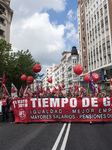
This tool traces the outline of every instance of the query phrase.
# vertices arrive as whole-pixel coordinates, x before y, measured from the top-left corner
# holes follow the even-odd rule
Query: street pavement
[[[42,123],[16,124],[11,124],[10,121],[6,122],[1,122],[0,120],[0,150],[112,150],[112,123],[95,123],[91,125],[88,123],[62,123],[58,122],[50,123]]]

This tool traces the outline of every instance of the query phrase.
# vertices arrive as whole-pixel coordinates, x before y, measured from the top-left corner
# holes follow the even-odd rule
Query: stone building
[[[10,28],[12,20],[13,12],[11,8],[10,7],[10,0],[0,0],[0,40],[1,38],[5,40],[9,43],[10,41]]]

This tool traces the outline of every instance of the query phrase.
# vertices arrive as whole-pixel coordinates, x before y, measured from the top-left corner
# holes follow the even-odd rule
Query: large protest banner
[[[112,121],[112,98],[83,98],[80,97],[76,98],[32,98],[25,98],[23,99],[19,98],[12,100],[12,107],[14,112],[15,118],[15,122],[20,122],[24,123],[33,122],[58,121],[67,122],[80,122],[95,121],[99,122],[104,121]]]

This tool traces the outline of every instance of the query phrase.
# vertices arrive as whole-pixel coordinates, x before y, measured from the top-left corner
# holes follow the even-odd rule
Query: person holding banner
[[[6,120],[7,122],[8,118],[8,102],[7,104],[8,98],[3,94],[1,99],[2,103],[2,121],[5,121]]]
[[[10,103],[10,107],[11,117],[11,124],[14,123],[15,119],[14,113],[12,109],[12,106],[11,105],[13,100],[11,96],[10,98],[10,102],[8,103]]]

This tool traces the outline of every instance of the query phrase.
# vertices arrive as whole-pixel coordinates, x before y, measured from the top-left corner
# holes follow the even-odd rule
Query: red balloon
[[[37,64],[33,66],[33,71],[37,73],[41,71],[41,66],[38,64]]]
[[[65,86],[65,84],[62,84],[63,89]]]
[[[27,80],[26,80],[28,84],[32,84],[34,80],[35,79],[31,76],[27,77]]]
[[[52,78],[48,78],[47,82],[48,81],[50,83],[52,83]]]
[[[94,82],[98,82],[100,78],[99,74],[95,73],[92,74],[93,80]]]
[[[74,73],[78,75],[82,74],[83,72],[83,67],[80,65],[76,65],[74,68]]]
[[[26,79],[26,75],[22,75],[21,78],[22,81],[25,81]]]
[[[89,83],[89,80],[90,74],[86,74],[84,77],[85,82],[88,83]]]

